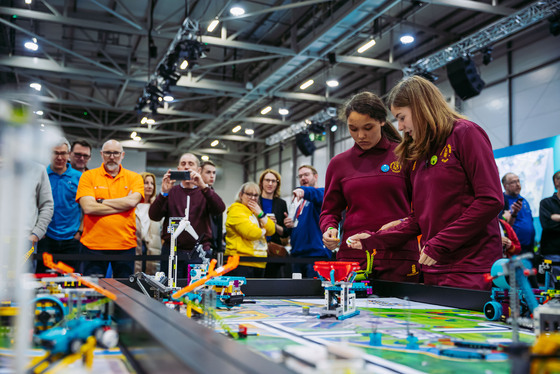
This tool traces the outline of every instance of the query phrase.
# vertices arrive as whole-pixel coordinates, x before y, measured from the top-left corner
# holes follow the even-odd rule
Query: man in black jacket
[[[540,250],[542,255],[546,257],[553,255],[557,255],[559,258],[552,261],[560,261],[560,170],[553,175],[553,180],[556,191],[552,196],[541,200],[540,205],[539,216],[543,231],[542,232]]]

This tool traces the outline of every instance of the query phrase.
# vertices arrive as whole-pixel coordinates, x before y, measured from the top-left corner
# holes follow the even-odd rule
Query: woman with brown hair
[[[404,131],[404,139],[395,151],[401,164],[405,166],[411,165],[412,201],[413,211],[406,221],[390,229],[375,233],[369,232],[358,234],[351,237],[353,249],[369,249],[398,245],[422,233],[419,261],[426,284],[477,289],[491,289],[491,283],[484,281],[484,274],[489,273],[492,264],[502,256],[502,247],[497,216],[503,208],[503,198],[500,181],[489,138],[482,128],[451,109],[435,85],[421,77],[413,76],[401,80],[391,91],[386,101],[398,122],[399,130]]]
[[[366,269],[373,247],[368,253],[348,246],[347,238],[365,230],[377,231],[389,222],[409,216],[411,191],[408,169],[403,169],[397,160],[394,151],[401,139],[397,131],[387,120],[387,110],[380,98],[371,92],[361,92],[350,99],[344,106],[341,112],[341,119],[347,123],[348,129],[355,143],[352,148],[334,157],[327,168],[325,190],[320,222],[324,245],[333,251],[340,243],[337,260],[342,261],[359,261],[362,269]],[[400,246],[376,247],[371,278],[396,281],[418,282],[417,262],[419,257],[417,240],[412,238],[407,242]],[[346,214],[342,229],[342,241],[337,240],[342,211],[346,209]]]
[[[162,243],[161,240],[161,222],[154,221],[150,220],[148,213],[150,205],[155,201],[156,194],[155,175],[147,172],[141,173],[144,183],[145,203],[141,203],[136,206],[136,227],[137,245],[136,254],[140,255],[144,254],[149,255],[160,255]],[[159,260],[142,262],[140,261],[135,261],[135,273],[142,271],[148,274],[152,275],[159,271]],[[144,269],[142,265],[146,264]]]
[[[282,239],[289,237],[291,230],[286,227],[284,223],[284,218],[287,213],[287,204],[284,200],[280,198],[281,180],[281,176],[276,170],[270,169],[266,169],[261,174],[259,180],[259,186],[261,193],[259,197],[259,204],[262,208],[263,212],[274,222],[276,231],[274,235],[267,237],[268,247],[276,245],[276,248],[283,249],[277,246],[283,246]],[[291,272],[286,264],[276,263],[267,263],[265,273],[265,278],[291,278]]]

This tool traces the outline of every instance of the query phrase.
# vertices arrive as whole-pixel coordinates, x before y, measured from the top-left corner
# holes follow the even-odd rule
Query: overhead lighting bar
[[[309,87],[314,84],[314,80],[311,79],[307,81],[300,85],[300,89],[304,90],[308,88]]]
[[[260,115],[265,115],[271,111],[272,109],[272,107],[270,106],[266,106],[268,107],[263,108],[260,113],[262,114]]]
[[[269,146],[279,143],[292,137],[308,129],[308,126],[314,122],[323,123],[337,116],[337,109],[334,107],[329,107],[310,117],[303,121],[298,122],[291,125],[287,128],[280,131],[266,138],[266,144]]]
[[[180,68],[181,70],[185,70],[188,66],[189,64],[188,60],[183,60],[182,64],[181,62]]]
[[[212,146],[210,147],[215,147],[219,144],[219,140],[216,140],[212,141],[210,145]]]
[[[403,70],[406,75],[413,75],[419,72],[431,72],[446,65],[451,61],[461,57],[469,55],[482,50],[487,46],[495,43],[534,24],[555,14],[560,11],[560,1],[556,0],[549,0],[547,1],[538,1],[504,18],[437,52],[427,57],[421,59]]]
[[[240,131],[242,127],[240,125],[238,125],[236,126],[232,129],[233,134],[234,133],[236,133]]]
[[[252,129],[247,128],[246,130],[245,128],[245,134],[248,135],[252,135],[254,134],[254,130]]]
[[[372,39],[358,49],[357,52],[361,54],[362,53],[369,49],[376,44],[376,41],[373,39]]]
[[[209,32],[213,32],[218,25],[219,24],[219,20],[217,19],[215,19],[211,21],[211,22],[208,26],[207,31]]]

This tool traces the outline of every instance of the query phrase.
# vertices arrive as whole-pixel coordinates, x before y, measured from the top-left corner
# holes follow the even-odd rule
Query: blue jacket
[[[304,187],[298,187],[304,190],[304,198],[305,200],[303,209],[301,213],[297,218],[298,222],[297,227],[292,229],[291,240],[292,249],[290,254],[294,257],[331,257],[331,252],[323,245],[322,238],[322,233],[319,226],[319,218],[324,195],[324,188]]]
[[[521,245],[524,246],[534,246],[535,230],[533,223],[533,218],[531,209],[529,204],[527,200],[520,195],[514,197],[508,195],[504,193],[504,197],[505,203],[504,208],[510,209],[511,205],[516,202],[517,198],[523,198],[522,207],[518,214],[512,227],[517,235]]]

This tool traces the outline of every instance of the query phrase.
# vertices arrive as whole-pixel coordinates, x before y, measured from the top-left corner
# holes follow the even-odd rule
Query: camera
[[[186,170],[182,170],[180,171],[170,171],[170,179],[173,180],[190,180],[190,171]]]

